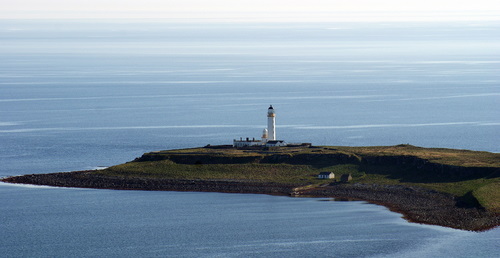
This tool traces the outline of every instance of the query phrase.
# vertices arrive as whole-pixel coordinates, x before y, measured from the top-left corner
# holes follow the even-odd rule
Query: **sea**
[[[500,152],[500,24],[496,22],[259,23],[174,22],[166,20],[0,20],[0,177],[29,174],[99,169],[129,161],[149,151],[227,144],[241,137],[260,138],[267,121],[267,108],[272,104],[276,112],[277,138],[292,143],[337,146],[372,146],[406,144],[421,146]],[[0,256],[5,257],[497,257],[500,249],[500,228],[479,233],[407,222],[401,215],[381,206],[360,201],[343,202],[328,198],[303,198],[250,194],[102,190],[20,185],[0,183]]]

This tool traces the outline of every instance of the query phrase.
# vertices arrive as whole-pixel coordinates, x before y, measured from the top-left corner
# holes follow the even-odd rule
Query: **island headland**
[[[423,148],[409,145],[362,147],[294,145],[272,147],[252,146],[236,147],[229,145],[149,152],[130,162],[100,170],[25,175],[3,178],[2,182],[69,187],[134,190],[189,191],[287,195],[295,197],[329,197],[348,200],[363,200],[385,206],[392,210],[403,214],[408,221],[476,231],[491,229],[500,225],[500,153],[434,148]]]

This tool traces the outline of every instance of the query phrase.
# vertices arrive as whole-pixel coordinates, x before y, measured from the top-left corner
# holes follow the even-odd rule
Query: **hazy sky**
[[[351,21],[430,20],[434,21],[453,20],[500,20],[500,0],[336,0],[1,0],[0,18],[147,18],[185,20],[246,21],[278,21],[282,22],[295,21]]]

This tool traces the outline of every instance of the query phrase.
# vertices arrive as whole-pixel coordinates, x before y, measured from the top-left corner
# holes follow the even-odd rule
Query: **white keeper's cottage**
[[[335,178],[335,174],[332,172],[320,172],[318,176],[319,179],[333,179]]]

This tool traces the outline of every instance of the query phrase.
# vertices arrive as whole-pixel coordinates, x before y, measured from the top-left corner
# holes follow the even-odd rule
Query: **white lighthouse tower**
[[[270,107],[268,109],[268,116],[267,114],[268,120],[268,141],[272,141],[276,140],[275,119],[275,111],[272,106],[271,104]]]
[[[261,140],[257,140],[254,138],[249,138],[243,139],[242,136],[239,140],[233,139],[233,147],[237,148],[258,147],[263,148],[261,147],[270,148],[287,146],[286,142],[282,140],[276,140],[275,110],[271,104],[267,111],[268,122],[267,129],[264,129],[263,131]]]

